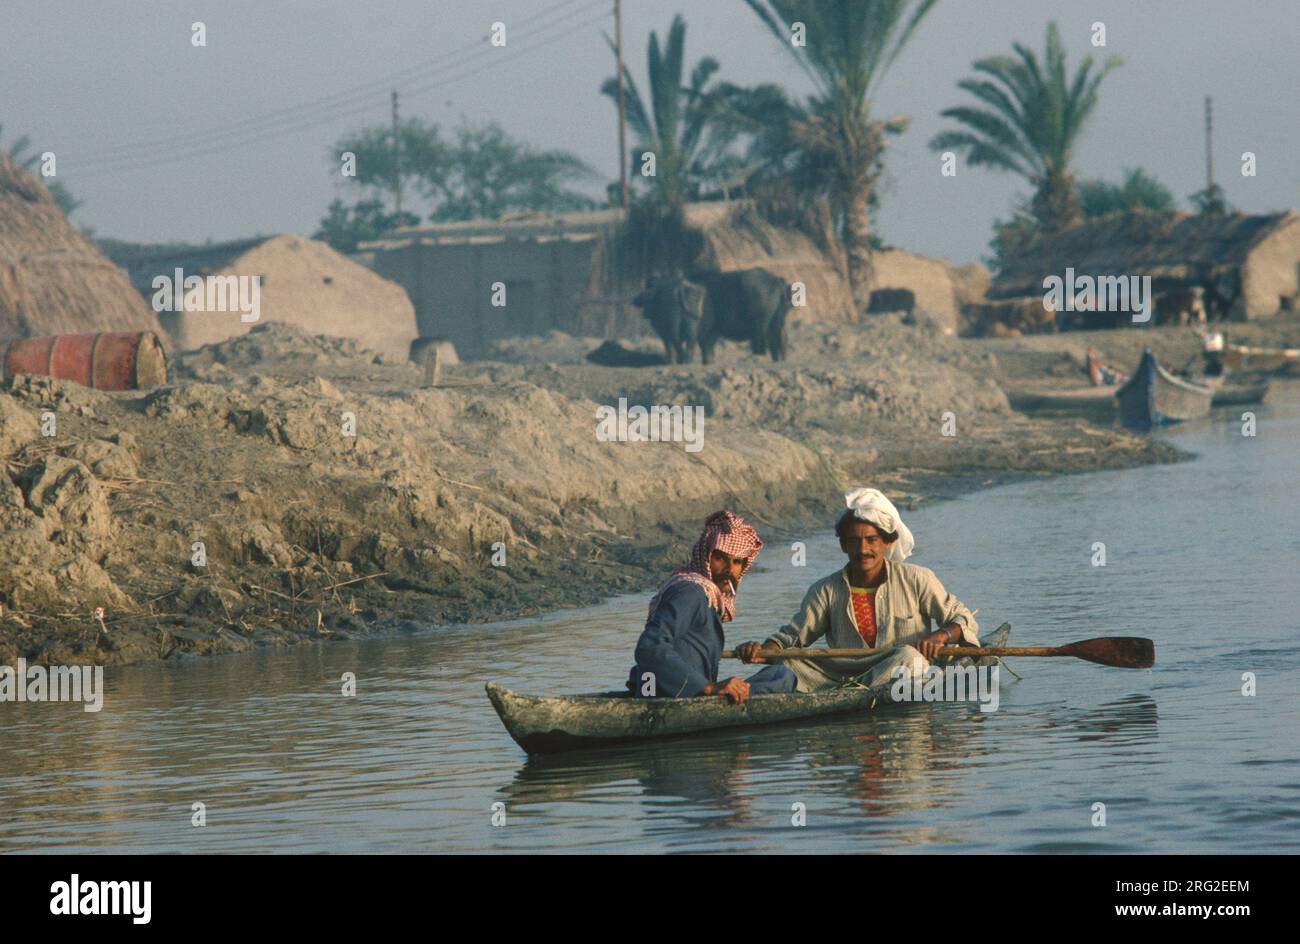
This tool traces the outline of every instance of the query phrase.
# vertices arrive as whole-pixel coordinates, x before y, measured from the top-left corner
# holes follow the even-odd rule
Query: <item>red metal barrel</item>
[[[123,333],[103,333],[34,337],[16,340],[9,344],[0,363],[6,376],[18,373],[42,375],[74,382],[101,390],[125,390],[152,387],[166,382],[166,357],[159,339],[152,331]]]

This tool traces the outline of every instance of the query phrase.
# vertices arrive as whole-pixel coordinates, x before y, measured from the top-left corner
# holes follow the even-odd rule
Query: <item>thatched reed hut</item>
[[[132,287],[126,273],[109,261],[78,229],[69,223],[44,187],[37,180],[0,155],[0,347],[6,341],[35,336],[105,332],[161,331],[153,311]]]
[[[138,291],[152,298],[155,293],[154,280],[161,276],[174,280],[177,268],[187,277],[257,276],[260,281],[258,323],[278,322],[296,325],[311,333],[353,338],[365,347],[393,358],[407,358],[411,341],[418,337],[414,309],[404,289],[320,242],[289,234],[206,246],[158,248],[121,246],[113,251],[126,267]],[[162,311],[158,317],[176,349],[192,349],[248,332],[255,324],[241,318],[241,311],[202,310]]]
[[[479,358],[500,338],[547,334],[548,330],[607,338],[645,334],[650,328],[631,302],[650,272],[668,265],[729,271],[762,266],[788,281],[805,283],[807,304],[793,316],[813,320],[850,320],[853,316],[852,294],[836,266],[804,234],[770,225],[742,202],[688,204],[676,235],[651,232],[629,236],[621,209],[550,215],[522,215],[500,220],[481,220],[403,228],[382,239],[362,244],[355,258],[405,287],[414,302],[421,335],[448,337],[462,354]],[[504,286],[504,306],[494,303],[494,285]]]
[[[1221,215],[1136,211],[1084,222],[1056,235],[1040,239],[996,276],[989,289],[989,299],[1042,299],[1046,276],[1063,276],[1069,267],[1079,276],[1106,277],[1125,276],[1151,276],[1153,292],[1161,293],[1198,286],[1204,288],[1211,316],[1244,321],[1295,308],[1300,289],[1300,215],[1294,211],[1257,215],[1235,214]]]

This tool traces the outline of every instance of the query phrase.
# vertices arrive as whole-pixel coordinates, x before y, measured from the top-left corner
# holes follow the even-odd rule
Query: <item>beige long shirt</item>
[[[961,628],[963,645],[977,645],[978,625],[968,608],[947,591],[931,570],[917,565],[885,561],[886,579],[875,592],[876,645],[870,648],[859,634],[853,610],[846,567],[812,584],[793,619],[767,639],[783,648],[805,648],[823,637],[830,648],[862,648],[862,659],[781,660],[798,676],[798,691],[812,691],[832,687],[890,656],[897,646],[914,645],[935,629],[957,623]]]

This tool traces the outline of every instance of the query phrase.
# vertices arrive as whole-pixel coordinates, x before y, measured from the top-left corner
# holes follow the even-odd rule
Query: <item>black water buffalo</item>
[[[633,304],[640,308],[664,344],[666,357],[669,363],[690,363],[693,357],[693,350],[698,341],[705,303],[705,292],[700,286],[680,276],[663,276],[650,279],[645,288],[633,300]]]
[[[660,354],[629,348],[616,339],[607,339],[600,346],[586,354],[586,360],[597,365],[619,367],[635,367],[660,366],[668,363],[667,358]]]
[[[792,306],[787,282],[760,267],[729,272],[692,272],[692,279],[704,287],[706,294],[703,319],[700,326],[699,341],[703,363],[712,363],[714,346],[720,338],[749,342],[754,354],[768,353],[775,362],[784,359],[787,351],[786,318]]]
[[[912,312],[915,307],[915,295],[911,290],[899,288],[885,288],[874,290],[870,293],[868,308],[868,313],[898,312],[896,311]]]

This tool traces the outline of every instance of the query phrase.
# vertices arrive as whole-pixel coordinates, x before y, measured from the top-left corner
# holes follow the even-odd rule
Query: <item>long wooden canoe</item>
[[[1213,391],[1212,403],[1213,407],[1254,404],[1262,402],[1268,393],[1270,384],[1268,380],[1254,382],[1224,382],[1210,385]]]
[[[1137,369],[1116,395],[1119,399],[1121,420],[1131,428],[1145,429],[1205,416],[1211,409],[1213,392],[1210,387],[1183,380],[1159,365],[1151,349],[1147,348]]]
[[[1008,389],[1006,393],[1010,406],[1017,411],[1038,414],[1061,414],[1079,416],[1099,422],[1113,421],[1117,409],[1116,386],[1081,386],[1067,389],[1027,388]]]
[[[529,754],[549,754],[596,747],[631,744],[647,739],[674,737],[723,728],[757,726],[841,713],[866,711],[892,703],[888,685],[871,688],[848,688],[813,694],[790,693],[753,696],[744,705],[734,705],[723,697],[658,698],[650,699],[634,698],[624,691],[560,696],[521,695],[493,682],[487,682],[486,693],[511,737]],[[985,646],[1005,646],[1011,627],[1005,623],[982,641]],[[975,665],[993,665],[996,658],[973,659]]]

